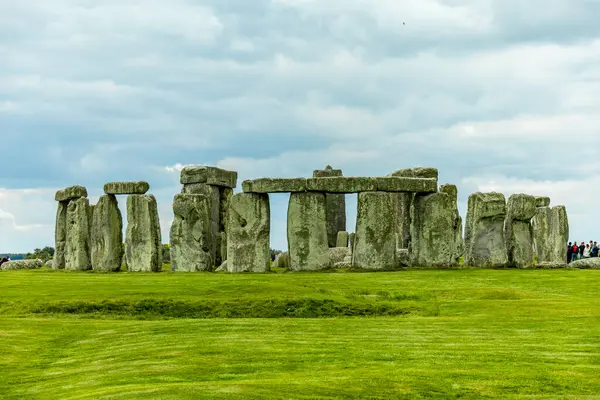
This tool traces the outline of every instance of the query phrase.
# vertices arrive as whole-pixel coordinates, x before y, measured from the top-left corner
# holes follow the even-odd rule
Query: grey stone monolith
[[[170,252],[173,271],[186,272],[212,271],[215,262],[211,255],[212,243],[212,232],[210,216],[212,205],[207,196],[200,194],[178,194],[174,197],[173,204],[174,218],[170,232]]]
[[[358,194],[358,204],[355,240],[352,257],[352,265],[356,268],[376,270],[385,270],[397,268],[396,235],[396,225],[394,216],[396,212],[394,199],[389,193],[381,192],[364,192]]]
[[[524,194],[514,194],[509,199],[507,203],[507,215],[505,221],[504,231],[508,257],[508,265],[514,267],[525,268],[534,266],[535,258],[533,247],[533,235],[531,221],[535,214],[536,210],[536,198],[532,196]]]
[[[337,238],[338,232],[346,230],[346,203],[344,194],[340,194],[326,193],[326,216],[327,224],[328,244],[330,248],[337,247]],[[316,178],[339,177],[343,176],[342,169],[333,169],[329,164],[322,170],[317,170],[313,171],[313,177]]]
[[[94,270],[104,272],[112,272],[119,271],[121,267],[121,263],[124,251],[123,248],[123,225],[122,216],[118,206],[118,201],[114,195],[105,195],[100,197],[98,202],[94,208],[91,235],[91,248],[92,266]]]
[[[105,194],[112,195],[118,195],[141,194],[146,194],[150,188],[149,183],[144,181],[133,181],[129,182],[109,182],[104,185],[104,190]]]
[[[340,248],[348,248],[349,246],[349,236],[348,232],[344,231],[340,231],[342,232],[338,232],[337,236],[336,245],[335,247]]]
[[[557,263],[565,263],[567,260],[567,246],[564,244],[568,242],[569,236],[569,225],[567,213],[565,206],[560,205],[551,208],[550,219],[550,242],[552,245],[552,249],[551,253],[552,257],[552,262]]]
[[[411,241],[410,232],[411,221],[410,219],[411,209],[415,194],[410,192],[399,192],[390,194],[394,199],[396,211],[397,237],[397,246],[402,249],[408,249]],[[437,181],[439,174],[438,169],[429,167],[418,167],[398,170],[387,175],[389,177],[420,178],[433,179],[436,181],[435,185],[437,186]]]
[[[458,189],[456,185],[447,184],[440,186],[440,192],[447,193],[450,197],[452,201],[452,207],[454,215],[454,225],[453,229],[455,234],[454,245],[454,258],[458,264],[462,256],[464,256],[464,248],[463,229],[462,218],[460,215],[458,208]]]
[[[506,197],[501,193],[478,193],[471,194],[468,201],[468,210],[465,225],[464,245],[465,265],[476,267],[505,267],[508,261],[506,244],[504,236],[504,223],[506,215]]]
[[[411,262],[413,266],[430,267],[449,267],[458,265],[458,252],[456,240],[457,219],[458,211],[456,207],[456,193],[440,191],[431,195],[416,195],[411,212],[411,242],[410,246]]]
[[[60,201],[58,204],[55,227],[55,250],[53,266],[52,267],[56,270],[65,269],[65,250],[67,238],[67,219],[68,201]]]
[[[275,260],[273,263],[273,268],[282,268],[289,269],[290,264],[289,257],[289,253],[287,252],[283,252],[277,255]]]
[[[87,190],[84,186],[76,185],[57,191],[55,195],[55,200],[59,202],[66,201],[75,200],[80,198],[84,198],[88,196]]]
[[[352,252],[354,251],[355,238],[356,234],[353,232],[349,234],[349,246]]]
[[[89,216],[89,209],[90,207],[88,198],[79,198],[69,202],[67,209],[67,230],[65,250],[65,269],[74,271],[91,269],[90,233]]]
[[[291,193],[289,201],[287,219],[287,233],[290,262],[290,269],[294,271],[312,271],[330,268],[329,252],[326,218],[326,201],[325,194],[314,192],[305,192],[303,193]]]
[[[550,236],[552,212],[550,207],[542,206],[535,209],[535,214],[531,222],[534,250],[537,257],[537,264],[548,262],[552,262],[554,259],[553,252],[554,248],[554,244]]]
[[[239,193],[230,198],[229,213],[227,247],[227,270],[234,273],[247,272],[266,272],[270,270],[270,211],[269,198],[267,194]]]
[[[220,220],[221,194],[221,190],[218,186],[210,185],[203,183],[194,183],[192,184],[184,184],[182,192],[184,194],[201,194],[206,196],[209,201],[210,208],[209,213],[210,224],[211,228],[210,233],[210,253],[214,264],[217,260],[217,253],[221,253],[219,246],[220,242],[219,240],[220,224],[221,226]],[[215,265],[220,265],[220,263]]]
[[[162,251],[160,225],[156,198],[152,195],[140,195],[134,194],[127,197],[127,226],[125,244],[125,249],[128,271],[135,272],[159,272],[162,268]]]
[[[228,231],[230,202],[233,195],[233,190],[229,188],[220,188],[219,191],[220,196],[219,203],[219,233],[217,237],[216,265],[222,264],[227,258],[227,237]]]

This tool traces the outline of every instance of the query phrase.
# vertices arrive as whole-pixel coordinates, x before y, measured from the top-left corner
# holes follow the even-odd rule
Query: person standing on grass
[[[569,242],[567,248],[567,264],[571,262],[572,260],[573,251],[573,247],[572,242]]]
[[[593,242],[593,244],[591,250],[591,257],[593,258],[597,258],[599,254],[599,249],[597,245],[597,242]]]
[[[578,252],[578,248],[576,240],[573,244],[572,248],[571,261],[575,261],[577,260]]]
[[[586,244],[584,248],[582,257],[585,259],[590,258],[591,254],[591,249],[589,244]]]
[[[582,241],[578,249],[579,251],[579,255],[578,259],[583,259],[583,255],[585,250],[585,242]]]

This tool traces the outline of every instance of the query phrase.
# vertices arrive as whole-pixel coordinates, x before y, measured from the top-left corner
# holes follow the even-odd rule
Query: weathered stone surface
[[[343,173],[341,169],[334,169],[329,165],[328,165],[322,170],[314,170],[313,173],[313,177],[328,177],[343,176]]]
[[[217,253],[221,254],[220,247],[219,235],[221,223],[220,217],[221,215],[221,190],[219,187],[201,183],[194,184],[185,184],[181,193],[188,194],[201,194],[206,196],[209,201],[210,208],[209,217],[211,229],[210,232],[210,253],[213,264],[217,265]]]
[[[421,178],[431,178],[437,180],[439,176],[438,169],[429,167],[419,167],[415,168],[410,168],[398,170],[389,174],[388,176],[406,177]]]
[[[46,261],[46,263],[44,264],[47,268],[48,267],[52,268],[54,264],[54,263],[53,259]]]
[[[7,271],[10,270],[36,269],[41,268],[43,264],[42,260],[37,259],[35,260],[17,260],[6,262],[1,265],[1,270]]]
[[[587,269],[600,269],[600,258],[594,257],[596,258],[591,258],[583,259],[572,262],[568,265],[570,268]]]
[[[65,246],[65,270],[87,270],[91,269],[90,235],[89,200],[86,198],[78,198],[80,199],[70,201],[67,208],[67,238]]]
[[[220,188],[219,193],[220,193],[219,212],[219,232],[217,239],[216,265],[220,264],[227,259],[227,239],[228,225],[230,202],[233,195],[233,190],[228,188]]]
[[[267,194],[239,193],[230,198],[227,246],[227,268],[229,272],[266,272],[270,270],[270,209],[269,198]]]
[[[76,185],[57,191],[55,196],[55,200],[60,202],[65,201],[73,200],[88,196],[87,189],[82,186]]]
[[[520,268],[532,267],[535,263],[533,247],[533,235],[531,221],[536,211],[536,201],[535,197],[524,194],[515,194],[510,197],[507,203],[507,214],[505,222],[504,232],[508,257],[508,265]]]
[[[336,194],[326,193],[326,215],[327,223],[328,241],[329,247],[336,247],[337,243],[337,238],[338,232],[346,230],[346,209],[345,194]],[[313,177],[338,177],[343,175],[341,169],[334,169],[329,165],[323,170],[317,170],[313,171]]]
[[[504,222],[506,215],[506,200],[504,195],[500,193],[474,193],[469,197],[464,239],[465,255],[465,265],[479,267],[504,267],[508,263],[506,244],[504,236]]]
[[[172,271],[188,272],[207,271],[212,271],[214,263],[212,256],[212,227],[210,217],[212,206],[211,202],[207,196],[200,194],[177,194],[173,201],[174,220],[170,232],[170,248]]]
[[[537,264],[548,262],[552,262],[554,259],[553,253],[554,247],[554,243],[550,236],[551,213],[552,214],[550,207],[538,207],[534,216],[531,222],[533,238],[533,244],[535,253],[537,256]]]
[[[309,191],[335,193],[355,193],[367,191],[377,191],[377,184],[374,177],[341,177],[333,177],[313,178],[307,179],[307,190]]]
[[[425,178],[395,177],[378,177],[374,178],[377,186],[377,191],[392,192],[428,193],[433,193],[437,191],[437,179]]]
[[[448,267],[458,265],[456,235],[456,227],[458,211],[456,207],[456,198],[445,192],[441,191],[430,195],[416,195],[411,212],[411,258],[413,266],[432,267]]]
[[[290,257],[290,269],[296,271],[311,271],[325,269],[330,267],[326,221],[326,204],[325,195],[321,193],[304,192],[306,193],[291,193],[288,208],[287,234]]]
[[[104,185],[104,193],[108,195],[120,195],[139,194],[143,194],[147,193],[150,188],[149,182],[139,181],[136,182],[109,182]]]
[[[397,267],[396,238],[396,227],[394,215],[396,211],[393,197],[384,192],[364,192],[358,194],[358,206],[356,228],[356,234],[352,258],[352,265],[357,268],[377,270],[393,269]]]
[[[398,266],[405,268],[411,266],[411,260],[410,253],[409,249],[400,248],[397,251]]]
[[[247,180],[242,183],[243,192],[248,193],[256,193],[263,194],[272,193],[303,192],[307,190],[307,178],[259,178],[261,179]]]
[[[353,232],[349,234],[349,246],[352,252],[354,251],[354,247],[356,234]]]
[[[456,185],[448,184],[440,186],[440,192],[447,193],[452,201],[452,207],[454,211],[454,231],[455,235],[454,248],[454,257],[459,264],[460,259],[464,254],[464,246],[463,231],[462,218],[460,215],[458,208],[458,189]]]
[[[536,207],[549,207],[551,203],[551,199],[548,197],[536,197]]]
[[[275,260],[273,263],[273,267],[276,268],[282,268],[289,269],[290,265],[289,254],[288,252],[283,252],[277,255]]]
[[[181,184],[204,183],[210,185],[231,188],[235,188],[237,185],[237,172],[208,166],[186,166],[181,170],[180,180]]]
[[[570,266],[565,262],[561,263],[547,262],[543,262],[541,263],[537,263],[536,266],[537,269],[562,269],[567,268]]]
[[[564,243],[568,243],[569,235],[569,223],[566,208],[560,205],[551,208],[550,219],[550,238],[549,240],[552,246],[551,252],[552,258],[551,262],[560,263],[565,263],[567,260],[567,247]]]
[[[340,231],[337,235],[336,246],[334,247],[341,248],[348,248],[349,239],[349,235],[348,232],[344,231]]]
[[[394,202],[396,231],[397,239],[397,245],[399,248],[408,249],[411,241],[410,230],[411,218],[410,214],[412,205],[415,195],[414,193],[391,193],[388,195],[392,196],[392,201]]]
[[[92,265],[93,269],[97,271],[108,272],[119,271],[121,267],[121,263],[123,256],[123,223],[117,200],[114,195],[105,195],[100,197],[98,202],[94,208],[91,235],[91,249]]]
[[[58,203],[55,227],[55,249],[53,269],[57,270],[61,269],[65,269],[65,250],[67,238],[67,217],[68,201],[62,201]]]
[[[341,247],[329,248],[330,265],[336,268],[347,268],[351,267],[352,254],[350,248],[346,247],[346,248]]]
[[[128,195],[127,204],[127,218],[128,222],[126,234],[125,247],[125,252],[127,261],[128,271],[137,272],[157,272],[161,270],[162,266],[162,251],[160,225],[156,200],[153,195],[135,195]]]

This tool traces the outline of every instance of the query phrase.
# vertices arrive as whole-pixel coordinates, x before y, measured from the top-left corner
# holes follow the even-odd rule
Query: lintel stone
[[[234,188],[237,186],[237,172],[231,171],[209,166],[187,166],[182,169],[180,179],[180,184],[204,183],[215,186]]]
[[[57,201],[67,201],[76,199],[80,198],[84,198],[88,196],[87,189],[82,186],[76,185],[57,191],[54,199]]]
[[[437,190],[437,180],[432,178],[421,178],[399,177],[380,177],[374,178],[376,181],[378,191],[393,192],[403,192],[426,193],[435,193]]]
[[[141,181],[133,182],[109,182],[104,185],[104,190],[105,194],[110,195],[118,195],[141,194],[146,194],[150,188],[150,186],[148,182]]]
[[[307,178],[260,178],[262,179],[248,180],[243,182],[242,185],[243,192],[248,193],[258,193],[263,194],[268,193],[305,192],[307,189]]]
[[[439,173],[437,168],[427,167],[419,167],[415,168],[410,168],[398,170],[388,175],[389,176],[403,177],[422,178],[427,178],[438,179]]]
[[[550,197],[536,197],[536,207],[540,208],[541,207],[549,207],[551,203],[551,201]]]

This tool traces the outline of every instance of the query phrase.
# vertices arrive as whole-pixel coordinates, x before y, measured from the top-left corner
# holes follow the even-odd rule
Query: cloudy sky
[[[462,213],[469,194],[475,191],[523,192],[551,196],[554,203],[568,206],[572,240],[600,239],[597,198],[600,193],[600,0],[170,0],[23,0],[0,0],[0,252],[18,252],[53,244],[55,210],[54,191],[75,184],[86,185],[94,202],[101,193],[104,182],[116,180],[148,180],[159,202],[164,243],[172,220],[171,199],[179,190],[177,165],[206,164],[237,170],[241,180],[252,178],[310,176],[313,170],[330,164],[350,175],[382,175],[407,166],[434,166],[440,168],[440,183],[457,183]],[[286,248],[285,220],[287,195],[272,197],[272,247]],[[357,198],[348,197],[349,230],[353,229]]]

